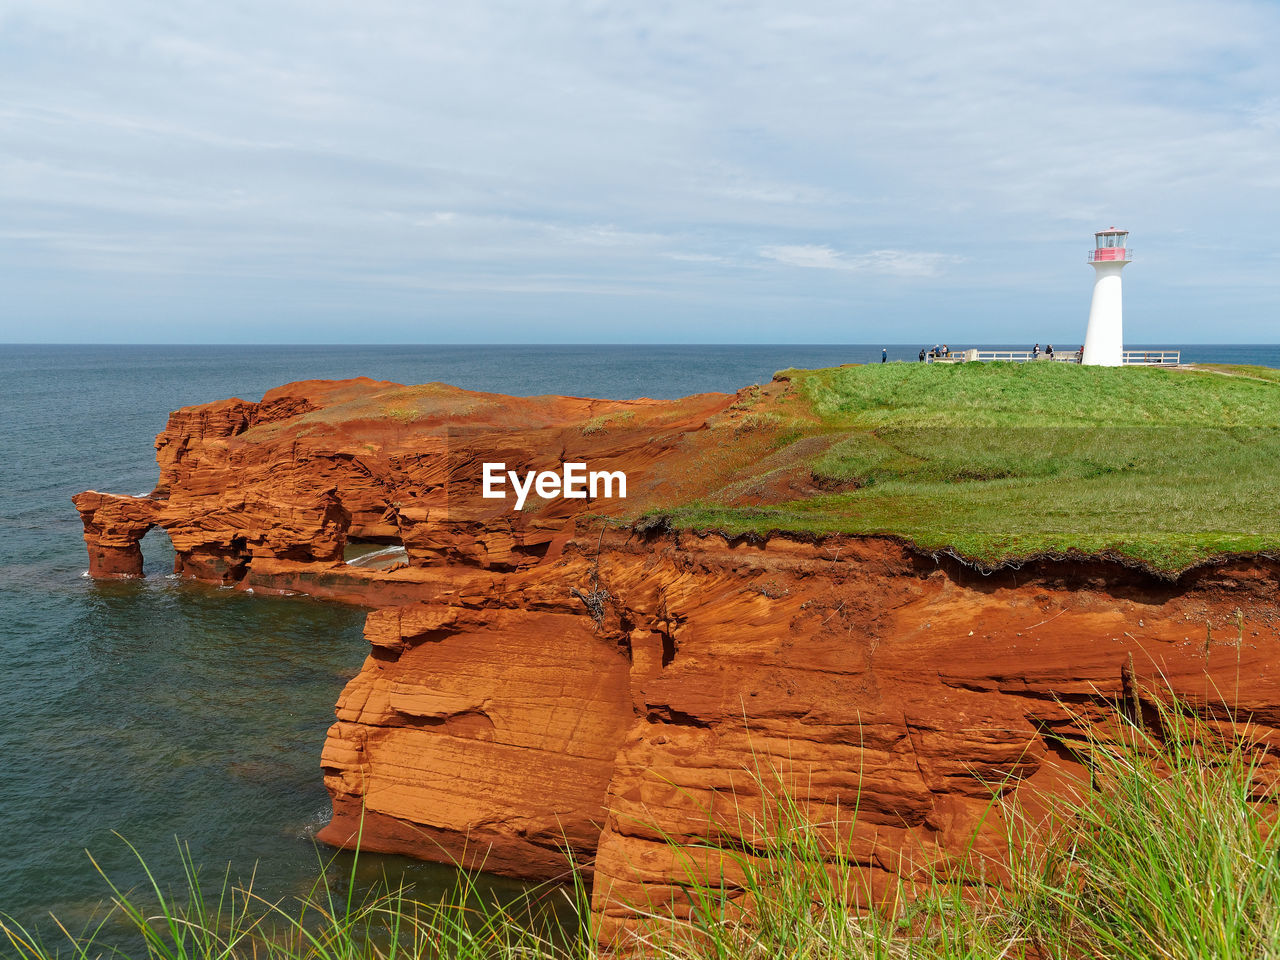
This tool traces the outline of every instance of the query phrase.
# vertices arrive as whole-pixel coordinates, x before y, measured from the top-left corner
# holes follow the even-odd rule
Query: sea
[[[207,881],[230,875],[271,899],[301,896],[323,875],[339,888],[351,876],[365,888],[385,878],[432,899],[456,880],[452,869],[393,857],[340,855],[313,840],[330,811],[319,768],[320,751],[338,693],[364,660],[363,609],[304,598],[266,598],[174,579],[168,538],[154,530],[144,543],[146,579],[126,583],[89,580],[81,525],[69,497],[85,488],[144,495],[156,484],[153,439],[177,407],[233,397],[256,400],[268,389],[297,379],[367,377],[409,384],[442,381],[466,388],[520,395],[556,394],[610,398],[670,398],[767,382],[776,370],[880,361],[882,344],[871,345],[629,346],[0,346],[0,669],[0,915],[58,942],[51,914],[74,932],[95,921],[112,898],[108,881],[125,890],[144,883],[143,860],[163,889],[181,887],[183,857],[200,866]],[[1184,360],[1280,366],[1280,344],[1262,345],[1139,345],[1136,349],[1181,349]],[[920,344],[887,346],[890,360],[915,361]],[[487,877],[494,895],[515,895],[520,885]],[[984,344],[981,349],[1026,349],[1026,345]]]

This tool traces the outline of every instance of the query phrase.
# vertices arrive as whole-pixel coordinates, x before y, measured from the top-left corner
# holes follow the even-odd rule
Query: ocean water
[[[144,545],[148,577],[140,582],[96,583],[86,578],[81,525],[68,497],[84,488],[144,494],[157,479],[152,444],[171,409],[232,396],[255,400],[267,389],[297,379],[365,376],[408,383],[442,380],[467,388],[525,395],[552,393],[613,398],[671,397],[765,382],[777,369],[879,361],[880,345],[844,346],[249,347],[105,346],[0,346],[4,401],[0,411],[0,815],[0,911],[27,925],[43,925],[50,910],[74,930],[87,922],[109,896],[86,851],[124,888],[144,879],[124,839],[135,846],[166,885],[180,879],[179,842],[210,875],[257,873],[256,889],[272,898],[303,893],[332,854],[311,839],[329,812],[317,762],[337,694],[365,657],[361,609],[300,598],[262,598],[168,579],[172,555],[162,532],[152,532]],[[385,872],[429,894],[452,882],[450,869],[392,858],[366,856],[359,865],[362,884]],[[1252,363],[1280,367],[1280,345],[1183,346],[1185,360]],[[888,346],[891,359],[914,360],[921,345]],[[351,861],[341,856],[328,868],[335,879],[345,875]],[[1025,345],[983,345],[990,349],[1025,349]],[[494,879],[494,890],[515,889]]]

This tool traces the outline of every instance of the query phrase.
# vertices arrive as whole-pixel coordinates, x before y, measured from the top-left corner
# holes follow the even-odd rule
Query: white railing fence
[[[1080,363],[1080,354],[1078,350],[1058,351],[1051,356],[1042,351],[1037,356],[1030,351],[990,351],[970,349],[954,351],[945,356],[926,356],[926,362],[936,363],[991,362],[996,361],[1013,362],[1050,361],[1072,363]],[[1180,350],[1125,350],[1122,354],[1122,362],[1126,365],[1180,365]]]
[[[1076,351],[1058,352],[1051,356],[1042,351],[1037,355],[1033,355],[1032,351],[984,351],[972,350],[954,351],[948,356],[934,357],[925,357],[929,362],[956,363],[971,361],[989,362],[994,361],[1016,362],[1043,361],[1076,362],[1078,358]]]
[[[1123,364],[1152,365],[1180,365],[1180,351],[1138,350],[1125,350],[1123,354]]]

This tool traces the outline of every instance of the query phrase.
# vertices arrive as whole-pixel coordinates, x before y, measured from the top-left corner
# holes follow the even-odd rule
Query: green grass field
[[[782,449],[774,461],[786,462],[786,446],[819,434],[826,448],[799,464],[820,490],[816,495],[763,506],[727,505],[717,496],[662,512],[673,526],[737,534],[774,532],[896,534],[930,550],[948,548],[985,564],[1068,550],[1121,555],[1168,574],[1216,555],[1280,548],[1280,370],[1225,366],[1193,371],[1152,368],[1102,368],[1047,363],[891,364],[783,372],[794,388],[772,405]]]

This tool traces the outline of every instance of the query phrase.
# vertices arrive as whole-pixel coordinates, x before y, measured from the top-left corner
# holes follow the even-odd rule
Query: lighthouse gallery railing
[[[1133,260],[1133,248],[1117,247],[1115,248],[1099,248],[1091,249],[1087,256],[1087,262],[1128,262]]]

